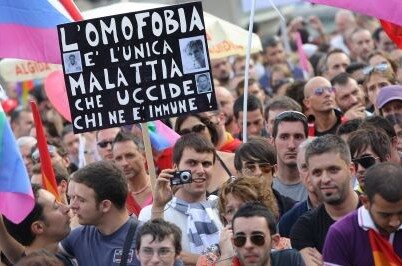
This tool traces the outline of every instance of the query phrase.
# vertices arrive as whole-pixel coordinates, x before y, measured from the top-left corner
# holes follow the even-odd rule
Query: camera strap
[[[125,241],[123,246],[123,250],[121,259],[120,264],[122,266],[126,266],[127,264],[128,257],[130,248],[135,234],[136,229],[139,223],[137,221],[130,217],[129,220],[130,226],[126,236]]]

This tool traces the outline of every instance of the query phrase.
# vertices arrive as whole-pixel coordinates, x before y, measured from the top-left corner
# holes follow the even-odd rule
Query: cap
[[[402,101],[402,86],[400,85],[392,85],[388,86],[382,87],[377,97],[377,99],[376,104],[378,109],[380,109],[386,104],[391,101],[395,100],[399,100]]]

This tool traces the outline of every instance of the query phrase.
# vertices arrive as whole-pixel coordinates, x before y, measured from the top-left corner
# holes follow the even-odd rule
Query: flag
[[[147,124],[151,142],[152,147],[156,150],[161,151],[167,148],[172,147],[175,143],[180,137],[180,135],[178,134],[173,130],[167,126],[162,122],[158,120],[156,121],[148,122]]]
[[[67,13],[62,13],[63,8],[57,1],[53,0],[0,0],[0,58],[14,58],[27,59],[44,62],[61,64],[61,59],[56,25],[70,22]]]
[[[402,5],[401,0],[387,0],[383,1],[379,0],[304,0],[313,3],[320,4],[342,8],[346,9],[367,15],[375,17],[381,19],[394,23],[398,25],[402,25]]]
[[[8,219],[14,223],[19,223],[24,220],[34,207],[35,201],[30,182],[29,177],[10,126],[1,105],[0,106],[0,212]]]
[[[308,62],[308,60],[303,48],[303,45],[300,33],[297,31],[295,32],[296,38],[297,50],[299,58],[299,66],[306,72],[308,72],[309,67]]]
[[[402,26],[397,25],[393,23],[383,20],[380,19],[380,22],[384,30],[392,41],[401,49],[402,49]]]
[[[379,266],[397,266],[402,265],[402,259],[398,256],[394,250],[393,246],[373,229],[369,229],[368,231],[370,244],[371,247],[374,260],[374,265]]]
[[[57,201],[61,202],[60,196],[57,189],[57,185],[54,172],[52,166],[51,158],[47,146],[47,142],[38,108],[35,102],[31,101],[30,103],[34,119],[35,126],[36,130],[37,140],[37,144],[40,156],[41,167],[42,179],[43,187],[54,195]]]

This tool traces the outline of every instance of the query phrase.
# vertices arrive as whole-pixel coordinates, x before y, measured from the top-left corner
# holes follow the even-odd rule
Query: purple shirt
[[[335,223],[331,226],[327,234],[323,250],[323,256],[324,262],[340,265],[363,265],[367,266],[374,265],[373,256],[368,234],[358,223],[358,211],[356,210]],[[402,256],[402,231],[396,231],[393,243],[393,247],[397,255]]]

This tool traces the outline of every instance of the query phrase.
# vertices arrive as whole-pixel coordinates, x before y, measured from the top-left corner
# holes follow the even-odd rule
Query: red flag
[[[401,49],[402,49],[402,26],[383,20],[380,19],[381,24],[384,30],[392,41]]]
[[[57,201],[61,201],[61,199],[57,189],[57,185],[53,169],[52,167],[51,158],[48,150],[46,137],[43,128],[41,119],[38,108],[35,102],[31,101],[30,103],[33,114],[35,124],[37,139],[37,143],[40,156],[41,167],[43,187],[54,195]]]

